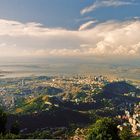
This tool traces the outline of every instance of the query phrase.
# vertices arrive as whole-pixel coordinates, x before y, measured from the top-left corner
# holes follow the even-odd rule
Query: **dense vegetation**
[[[4,133],[6,129],[7,117],[6,112],[5,114],[1,108],[0,110],[0,133],[4,134],[2,133]]]
[[[131,136],[132,136],[129,128],[125,127],[127,128],[123,128],[123,130],[121,131],[117,128],[117,124],[113,119],[109,118],[104,118],[97,120],[96,123],[91,126],[90,127],[87,134],[87,140],[130,140]]]
[[[7,116],[1,109],[0,118],[1,124],[4,124],[2,125],[1,126],[0,139],[22,139],[43,139],[66,138],[69,136],[73,135],[77,127],[77,126],[71,124],[69,125],[69,129],[63,128],[51,129],[49,130],[35,131],[31,133],[26,134],[22,134],[20,133],[19,124],[17,121],[13,123],[10,130],[8,131],[6,131]],[[109,118],[103,118],[96,120],[96,122],[92,125],[84,129],[87,129],[86,134],[85,132],[86,138],[88,140],[127,140],[125,139],[129,140],[131,137],[131,133],[129,129],[128,128],[124,128],[121,132],[117,127],[117,124],[113,119]]]

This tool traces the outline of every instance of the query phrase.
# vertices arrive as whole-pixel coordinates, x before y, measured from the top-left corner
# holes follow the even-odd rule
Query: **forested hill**
[[[137,91],[138,92],[135,86],[132,85],[124,81],[119,81],[121,82],[113,82],[108,84],[104,86],[103,91],[103,93],[108,94],[123,94],[132,92],[136,92]]]

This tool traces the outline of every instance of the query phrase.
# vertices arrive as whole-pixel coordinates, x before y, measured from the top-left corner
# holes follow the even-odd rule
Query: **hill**
[[[86,124],[90,122],[89,116],[87,114],[81,113],[77,111],[74,111],[70,109],[58,108],[52,108],[47,112],[43,112],[31,114],[21,115],[9,115],[8,118],[7,128],[10,128],[11,124],[16,120],[18,120],[20,125],[20,129],[22,130],[24,129],[28,130],[25,132],[32,132],[36,130],[44,129],[50,127],[67,127],[71,125],[72,124]]]
[[[103,93],[108,94],[123,94],[131,92],[135,92],[136,91],[136,87],[124,81],[119,81],[121,82],[113,82],[108,84],[104,86],[103,91]]]

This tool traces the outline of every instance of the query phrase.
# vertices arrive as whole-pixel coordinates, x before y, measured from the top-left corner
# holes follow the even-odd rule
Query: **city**
[[[94,116],[103,117],[111,117],[115,118],[120,121],[118,127],[121,131],[125,126],[131,126],[132,132],[134,136],[140,136],[140,109],[139,111],[140,103],[140,83],[122,79],[117,78],[115,79],[108,79],[108,77],[100,75],[99,76],[85,75],[76,75],[74,76],[38,76],[19,78],[6,78],[0,80],[0,93],[1,97],[0,100],[1,105],[7,113],[10,113],[9,117],[18,115],[22,116],[27,115],[27,119],[30,115],[34,114],[39,117],[42,113],[42,112],[46,113],[46,117],[53,111],[66,111],[70,110],[69,114],[70,113],[75,112],[79,113],[78,116],[81,117],[81,120],[87,120],[82,122],[76,120],[77,126],[81,126],[86,125],[91,122],[97,118]],[[56,130],[61,128],[64,132],[68,129],[67,122],[63,122],[65,123],[57,126],[57,122],[60,122],[59,117],[55,121],[57,128],[52,124],[48,124],[52,130]],[[30,133],[30,123],[22,126],[20,131],[24,134],[25,133]],[[34,129],[40,131],[44,130],[48,130],[47,124],[46,122],[46,127],[39,125],[33,125]],[[23,124],[25,120],[19,117],[19,121]],[[76,135],[73,137],[84,137],[82,133],[81,135]],[[84,116],[86,114],[90,118]],[[60,137],[64,139],[64,136]],[[34,116],[32,119],[35,120]],[[72,119],[71,121],[76,121]]]
[[[0,140],[13,139],[19,139],[72,140],[140,140],[140,0],[0,0]]]

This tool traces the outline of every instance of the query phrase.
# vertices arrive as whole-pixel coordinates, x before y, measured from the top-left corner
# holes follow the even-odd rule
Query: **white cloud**
[[[89,13],[89,12],[93,11],[98,8],[105,7],[116,7],[124,5],[130,5],[134,3],[131,1],[116,0],[96,0],[93,4],[81,10],[81,14]]]
[[[96,20],[91,20],[93,21],[89,21],[83,24],[79,27],[79,31],[89,29],[87,28],[91,27],[91,25],[94,25],[92,24],[99,22]]]
[[[5,57],[12,56],[22,56],[24,57],[29,56],[33,57],[34,56],[38,57],[59,56],[96,56],[103,57],[101,56],[114,57],[129,57],[127,56],[136,57],[140,57],[140,20],[136,20],[120,22],[116,21],[110,21],[103,23],[99,23],[93,27],[86,30],[85,29],[90,26],[94,22],[87,22],[87,24],[81,25],[80,29],[74,31],[72,30],[68,30],[60,28],[49,28],[45,27],[40,24],[36,23],[26,23],[26,24],[15,21],[4,20],[0,20],[0,56],[7,56]]]

